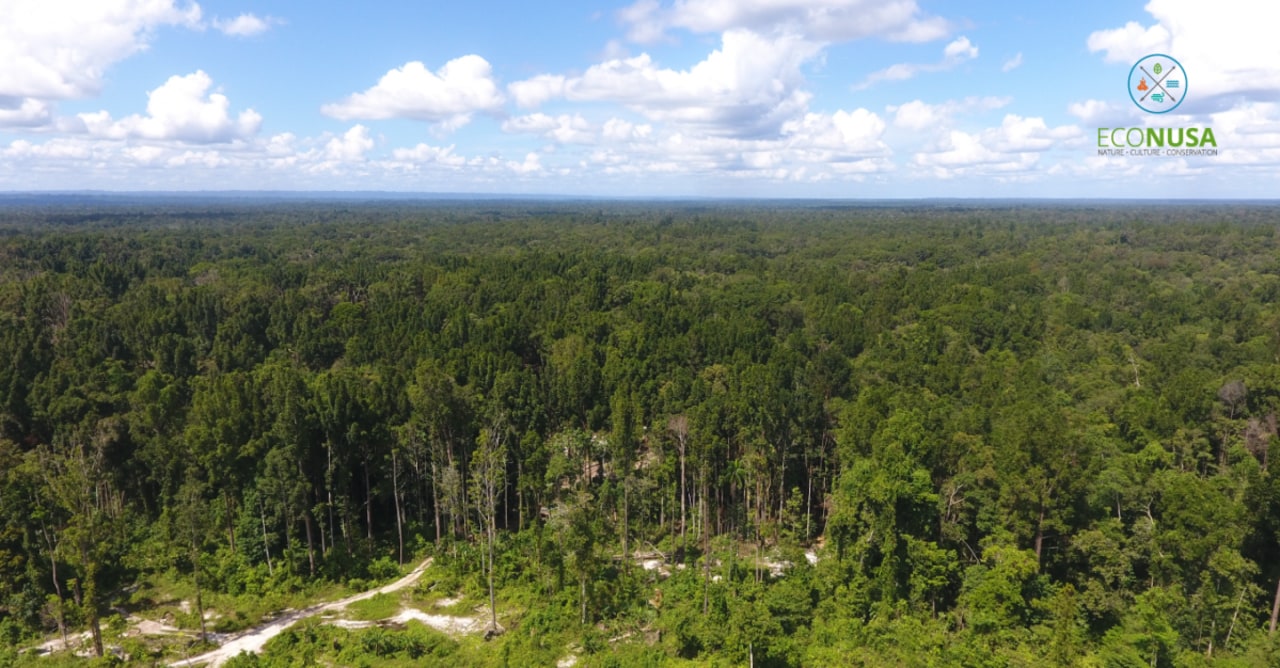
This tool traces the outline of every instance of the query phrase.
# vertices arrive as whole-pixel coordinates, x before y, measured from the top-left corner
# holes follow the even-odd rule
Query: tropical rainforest
[[[356,604],[365,624],[306,618],[227,666],[1280,666],[1280,476],[1268,467],[1280,460],[1280,207],[1255,203],[905,203],[390,201],[157,201],[8,201],[0,207],[0,665],[170,664],[291,610],[396,580],[429,558],[421,578],[399,598],[384,593]],[[474,633],[384,620],[411,606],[478,615]],[[131,632],[146,619],[175,628],[169,636]]]

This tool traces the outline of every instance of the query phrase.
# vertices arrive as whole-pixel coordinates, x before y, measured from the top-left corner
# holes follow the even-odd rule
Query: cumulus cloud
[[[913,164],[939,178],[973,175],[1007,176],[1016,174],[1021,178],[1028,177],[1043,153],[1055,148],[1079,146],[1084,134],[1078,127],[1072,125],[1050,128],[1042,118],[1007,114],[999,127],[988,129],[975,134],[953,129],[933,147],[915,154]]]
[[[529,102],[561,97],[573,101],[603,101],[621,103],[650,119],[698,126],[704,131],[725,135],[746,136],[775,133],[781,124],[803,112],[811,95],[802,90],[801,65],[818,51],[819,46],[794,36],[764,37],[750,31],[734,29],[723,34],[721,47],[686,71],[659,67],[647,53],[632,58],[608,60],[593,66],[580,76],[559,78],[543,76],[511,85],[515,98]]]
[[[425,164],[437,164],[457,167],[465,164],[467,159],[455,153],[455,146],[441,147],[431,146],[424,143],[420,143],[411,148],[395,148],[392,153],[395,162],[418,165]]]
[[[384,75],[376,85],[363,92],[353,94],[340,102],[323,105],[322,113],[341,120],[363,119],[368,120],[402,118],[428,121],[439,124],[446,129],[455,129],[467,123],[474,112],[495,112],[501,109],[504,100],[493,77],[490,64],[479,55],[466,55],[448,62],[436,72],[432,72],[421,62],[413,61]]]
[[[1121,104],[1102,100],[1091,99],[1081,102],[1073,102],[1068,107],[1068,113],[1080,120],[1084,124],[1090,126],[1106,126],[1111,127],[1141,123],[1146,115],[1139,111],[1137,107],[1129,103]]]
[[[338,162],[353,162],[363,160],[366,153],[375,146],[367,128],[361,125],[355,125],[340,137],[335,137],[326,144],[324,154],[328,160]]]
[[[855,90],[862,90],[883,81],[900,81],[910,79],[922,73],[938,72],[952,69],[961,64],[978,56],[979,51],[977,47],[973,45],[967,37],[962,36],[950,42],[944,49],[943,59],[936,63],[918,64],[902,63],[871,73],[862,82],[855,86]]]
[[[995,110],[1007,105],[1013,100],[1008,97],[969,97],[962,100],[951,100],[938,104],[931,104],[918,100],[890,107],[889,111],[894,114],[894,126],[913,131],[921,131],[946,125],[957,114]]]
[[[1219,106],[1238,101],[1240,97],[1280,97],[1280,69],[1276,65],[1277,52],[1273,27],[1259,12],[1258,4],[1244,0],[1227,0],[1209,3],[1196,0],[1151,0],[1144,8],[1156,21],[1148,27],[1134,21],[1118,28],[1096,31],[1087,38],[1087,47],[1094,52],[1101,52],[1107,62],[1130,65],[1142,57],[1154,52],[1169,54],[1178,59],[1188,70],[1189,90],[1193,100],[1221,96],[1234,98],[1220,102]]]
[[[243,13],[233,19],[227,19],[215,18],[212,23],[215,28],[226,35],[238,37],[250,37],[266,32],[274,25],[282,23],[280,19],[272,17],[259,17],[251,13]]]
[[[747,29],[762,33],[801,34],[810,39],[827,42],[836,42],[876,36],[898,41],[925,42],[945,37],[951,28],[946,20],[923,13],[914,0],[677,0],[669,6],[654,0],[640,0],[619,12],[619,20],[628,27],[628,38],[638,42],[652,42],[663,38],[669,29],[679,28],[698,33],[724,32],[733,29]]]
[[[539,75],[529,79],[508,84],[508,91],[514,99],[517,105],[523,108],[532,108],[537,107],[548,101],[565,95],[566,87],[566,77],[559,75]]]
[[[1018,68],[1023,64],[1023,54],[1020,52],[1002,64],[1001,71],[1006,73]]]
[[[243,110],[233,119],[229,113],[230,102],[226,96],[218,92],[209,93],[213,81],[202,69],[188,75],[171,77],[162,85],[148,93],[147,116],[134,115],[114,121],[108,112],[82,113],[77,118],[86,132],[93,136],[115,139],[139,138],[154,140],[173,140],[191,143],[218,143],[245,139],[256,134],[263,118],[252,109]]]
[[[602,126],[602,135],[604,139],[612,141],[620,141],[636,139],[644,139],[650,136],[654,130],[650,124],[635,124],[619,118],[611,118]]]
[[[838,161],[875,155],[882,155],[888,153],[888,148],[881,140],[886,124],[878,115],[860,107],[852,112],[840,110],[832,114],[808,113],[801,119],[787,123],[782,129],[783,135],[789,139],[788,148],[821,152],[816,155],[806,156],[813,161]]]
[[[157,28],[173,25],[194,28],[199,26],[202,11],[196,3],[180,6],[172,0],[65,0],[58,2],[43,0],[7,0],[0,4],[0,74],[0,97],[49,100],[83,98],[100,92],[104,71],[113,64],[146,47]]]
[[[6,98],[0,97],[0,127],[37,127],[49,124],[53,117],[51,106],[46,102],[32,98]]]
[[[597,139],[598,131],[583,116],[565,114],[553,117],[540,113],[530,115],[514,117],[502,123],[503,132],[537,134],[561,143],[591,143]]]

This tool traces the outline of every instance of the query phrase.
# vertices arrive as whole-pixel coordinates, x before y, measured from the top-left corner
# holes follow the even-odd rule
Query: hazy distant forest
[[[1280,207],[1256,204],[890,204],[362,203],[173,202],[6,203],[0,210],[0,666],[176,662],[277,614],[391,582],[430,556],[423,578],[398,598],[384,594],[357,605],[368,625],[303,620],[234,666],[981,666],[1280,666],[1280,478],[1269,467],[1280,461]],[[474,616],[501,632],[444,632],[416,622],[374,624],[412,606]],[[81,651],[38,656],[29,647],[80,633]],[[143,618],[178,629],[155,637],[130,631]]]

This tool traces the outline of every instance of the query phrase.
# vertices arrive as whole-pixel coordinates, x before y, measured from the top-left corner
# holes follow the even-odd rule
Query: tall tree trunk
[[[236,546],[234,522],[234,500],[229,492],[224,491],[224,498],[226,510],[227,522],[227,528],[229,536],[229,545],[232,553],[236,553]]]
[[[333,476],[332,443],[331,439],[326,439],[326,474],[325,478],[326,492],[326,511],[328,522],[328,530],[330,549],[332,549],[336,536],[334,517]],[[322,551],[324,550],[323,531],[322,532]]]
[[[812,503],[813,491],[813,482],[814,472],[810,463],[810,447],[806,447],[804,453],[804,463],[806,474],[805,524],[805,528],[804,541],[807,541],[812,534],[811,529]]]
[[[435,529],[436,536],[435,542],[438,547],[442,539],[442,533],[440,503],[439,488],[439,481],[440,477],[437,464],[433,459],[431,466],[432,473],[431,490]]]
[[[704,476],[702,496],[703,536],[704,583],[703,616],[709,614],[710,555],[709,544],[710,537],[709,516],[707,507],[707,494],[708,496],[707,484]]]
[[[779,484],[777,489],[778,499],[777,509],[778,507],[777,521],[775,528],[775,542],[780,536],[780,532],[783,524],[786,496],[785,478],[787,462],[787,439],[783,439],[781,449],[781,457],[779,476]]]
[[[56,554],[57,543],[51,537],[51,533],[45,529],[42,522],[41,532],[44,536],[47,545],[51,568],[52,581],[58,599],[57,620],[58,627],[64,648],[68,647],[68,641],[66,631],[64,597],[58,576]],[[1273,631],[1274,629],[1274,614],[1273,616]],[[1280,588],[1277,595],[1280,596]]]
[[[1273,607],[1270,619],[1269,635],[1273,635],[1276,632],[1278,619],[1280,619],[1280,579],[1278,579],[1276,592],[1273,603]]]
[[[404,542],[400,496],[398,481],[398,460],[396,450],[392,449],[393,471],[393,500],[395,508],[397,534],[398,540],[398,563],[404,564]]]
[[[1037,564],[1041,563],[1042,549],[1044,535],[1043,531],[1043,527],[1045,515],[1045,510],[1042,502],[1040,507],[1037,525],[1037,531],[1034,544],[1034,549],[1037,559]]]
[[[491,613],[491,629],[496,631],[498,628],[496,617],[496,601],[494,581],[494,544],[496,540],[496,513],[490,513],[488,544],[488,579],[489,597]]]
[[[363,473],[366,496],[365,504],[367,532],[367,539],[371,542],[373,539],[373,525],[372,502],[368,459],[366,453],[363,464]]]
[[[627,573],[629,565],[629,547],[628,543],[629,525],[628,480],[629,476],[624,475],[622,479],[623,495],[622,520],[622,541],[623,573]]]
[[[104,657],[104,647],[98,610],[98,602],[96,592],[96,585],[98,567],[95,558],[89,556],[89,547],[82,544],[81,549],[82,563],[86,564],[83,588],[84,595],[82,604],[86,614],[91,633],[95,656]]]
[[[315,562],[315,554],[313,536],[312,521],[309,510],[305,509],[302,513],[307,541],[307,545],[309,565],[309,574],[314,576],[316,571]]]
[[[259,497],[260,515],[262,529],[263,545],[269,572],[269,576],[274,577],[274,572],[269,545],[268,538],[267,526],[265,518],[265,509],[261,497]]]
[[[687,533],[686,529],[687,519],[686,459],[686,449],[684,439],[680,439],[679,444],[680,466],[680,490],[681,512],[680,520],[681,534],[680,554],[681,564],[685,563],[687,547]]]

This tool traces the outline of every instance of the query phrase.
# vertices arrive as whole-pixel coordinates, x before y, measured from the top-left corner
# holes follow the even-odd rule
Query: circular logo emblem
[[[1137,61],[1130,72],[1128,82],[1128,91],[1131,98],[1138,107],[1150,113],[1160,114],[1172,111],[1182,103],[1187,90],[1187,76],[1180,63],[1170,56],[1163,54],[1150,54]]]

